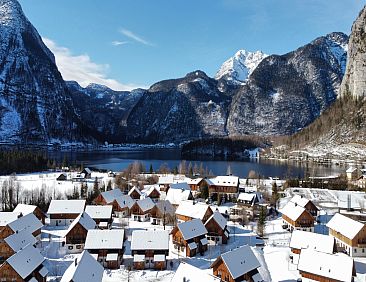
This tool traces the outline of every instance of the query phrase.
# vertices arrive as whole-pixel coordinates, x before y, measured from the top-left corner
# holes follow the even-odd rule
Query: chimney
[[[77,266],[77,258],[75,258],[75,266]]]

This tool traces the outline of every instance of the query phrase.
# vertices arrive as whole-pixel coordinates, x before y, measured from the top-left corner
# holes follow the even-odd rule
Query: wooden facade
[[[36,207],[33,213],[42,223],[44,226],[45,222],[46,214],[38,207]]]
[[[135,190],[139,188],[135,188],[130,194],[129,192],[129,195],[132,199],[139,200],[141,196],[141,195],[142,194],[137,191]]]
[[[152,190],[147,196],[151,198],[153,200],[158,200],[160,197],[160,192],[158,190],[154,189],[152,189]]]
[[[231,275],[227,267],[221,258],[219,258],[219,259],[215,261],[211,267],[213,270],[213,275],[220,278],[223,281],[234,282],[241,281],[245,281],[252,282],[254,281],[252,277],[259,272],[257,271],[259,270],[255,269],[238,277],[234,279]]]
[[[87,235],[88,231],[78,222],[66,235],[65,238],[66,244],[74,245],[85,244],[85,242]]]
[[[162,270],[166,269],[166,260],[164,261],[154,261],[154,255],[165,255],[165,259],[169,254],[169,250],[134,250],[136,251],[132,251],[132,256],[137,255],[143,255],[145,256],[145,260],[143,262],[139,261],[140,262],[134,262],[134,269],[138,270],[142,270],[148,268],[152,268],[156,270]],[[145,263],[148,261],[150,263]]]
[[[188,183],[188,184],[190,187],[192,191],[200,191],[200,188],[206,185],[207,185],[205,181],[203,180],[205,179],[201,179],[198,183]]]
[[[50,216],[49,216],[51,221],[55,221],[55,224],[56,226],[61,225],[66,225],[62,223],[66,221],[72,222],[75,219],[81,214],[78,213],[70,213],[66,214],[50,214]]]
[[[201,240],[202,239],[207,237],[204,235],[198,236],[191,239],[187,240],[184,239],[181,232],[178,228],[179,227],[174,227],[172,231],[171,230],[173,244],[178,248],[178,251],[183,251],[187,257],[192,257],[196,255],[198,253],[203,253],[208,250],[208,245],[202,245]],[[197,248],[192,250],[189,248],[188,244],[194,242],[195,242],[197,246]]]
[[[46,282],[46,277],[42,277],[39,273],[39,271],[43,266],[42,264],[32,272],[29,276],[24,279],[18,274],[8,262],[4,262],[0,267],[0,281],[4,281],[3,279],[5,279],[5,281],[13,282],[23,282],[28,281],[33,277],[39,282]]]
[[[207,209],[203,217],[199,219],[203,220],[201,221],[204,223],[211,217],[213,213],[212,209],[208,206],[207,205]],[[192,217],[186,215],[178,214],[176,212],[176,216],[177,220],[186,222],[192,220],[196,218]]]
[[[309,279],[314,281],[327,282],[341,282],[341,281],[326,277],[311,273],[303,271],[299,271],[301,276],[304,278]],[[354,271],[353,275],[355,276],[356,275],[355,270]]]
[[[152,223],[160,225],[165,223],[166,225],[171,224],[173,224],[175,221],[175,215],[168,212],[161,211],[156,204],[150,211],[150,215],[153,220]]]
[[[2,263],[8,258],[14,254],[14,252],[5,241],[4,239],[13,234],[14,234],[14,231],[8,226],[4,226],[6,227],[0,227],[0,264]]]
[[[313,228],[314,226],[314,219],[312,215],[306,210],[304,210],[304,212],[294,221],[284,214],[282,214],[282,217],[284,221],[285,221],[294,228],[296,229],[307,228]]]
[[[214,218],[212,218],[207,222],[206,221],[205,226],[208,232],[207,236],[208,238],[213,237],[211,238],[220,237],[221,239],[221,243],[226,244],[227,244],[229,238],[228,237],[225,233],[225,231],[226,231],[228,235],[227,228],[226,226],[225,229],[222,229],[218,223],[216,222]]]
[[[97,205],[106,205],[111,203],[107,203],[102,194],[100,194],[93,200],[93,204],[94,203]]]

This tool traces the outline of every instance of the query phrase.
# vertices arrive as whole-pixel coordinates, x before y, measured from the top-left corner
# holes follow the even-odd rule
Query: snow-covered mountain
[[[253,52],[249,52],[245,50],[239,50],[235,55],[224,62],[215,76],[216,80],[224,79],[233,84],[242,84],[248,79],[251,74],[264,58],[269,56],[260,51]]]

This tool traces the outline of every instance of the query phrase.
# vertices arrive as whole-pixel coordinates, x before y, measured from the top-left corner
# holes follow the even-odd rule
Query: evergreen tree
[[[276,182],[273,182],[272,186],[272,190],[271,203],[273,207],[274,207],[276,211],[277,209],[277,203],[280,197],[278,192],[278,188]]]
[[[105,190],[109,191],[112,190],[112,183],[110,179],[107,184],[107,189]]]
[[[201,194],[201,198],[206,199],[208,199],[209,195],[209,192],[207,184],[205,183],[200,189]]]
[[[154,171],[153,172],[153,167],[151,163],[150,165],[149,172],[151,175]]]
[[[266,208],[265,206],[261,206],[260,209],[259,217],[257,223],[257,234],[262,237],[264,236],[264,232],[266,223]]]

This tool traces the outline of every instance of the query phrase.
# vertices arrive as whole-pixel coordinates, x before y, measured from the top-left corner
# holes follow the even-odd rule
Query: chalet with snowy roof
[[[359,179],[360,176],[362,175],[361,170],[356,167],[349,167],[346,171],[347,180],[349,181],[353,181]]]
[[[159,176],[159,180],[158,183],[160,191],[168,192],[167,191],[169,190],[170,186],[170,185],[174,183],[174,175],[167,175],[163,176]]]
[[[155,225],[169,225],[174,223],[175,221],[175,210],[171,203],[169,201],[165,200],[159,200],[152,209],[150,213],[150,219],[152,224]]]
[[[93,255],[97,255],[97,260],[103,265],[101,266],[111,269],[115,269],[119,268],[121,264],[123,259],[125,234],[123,229],[115,229],[111,230],[89,230],[86,240],[84,249]]]
[[[206,184],[203,178],[196,178],[190,179],[192,178],[187,178],[186,181],[187,183],[190,187],[192,191],[200,191],[200,188],[205,185],[206,185]]]
[[[86,179],[91,179],[92,173],[91,169],[87,168],[84,168],[81,172],[81,173],[84,177]]]
[[[94,200],[93,202],[98,205],[105,205],[113,203],[114,200],[120,197],[124,196],[124,195],[121,190],[117,188],[118,189],[114,189],[100,193]]]
[[[220,278],[214,276],[206,270],[201,269],[190,264],[186,262],[182,261],[179,265],[171,281],[174,282],[180,282],[184,281],[195,282],[221,282]]]
[[[22,214],[18,212],[0,212],[0,231],[1,231],[1,227],[6,227],[8,224],[9,223],[17,219],[22,216]],[[6,238],[1,235],[1,236],[0,239]],[[0,233],[1,234],[1,232]]]
[[[176,211],[176,215],[178,223],[179,222],[183,222],[198,218],[199,219],[204,223],[206,222],[209,217],[213,214],[213,212],[210,206],[206,204],[201,202],[197,202],[193,200],[183,200],[185,201],[181,201]]]
[[[173,184],[167,193],[166,200],[168,200],[176,209],[182,201],[187,200],[193,200],[193,196],[191,191],[187,183],[179,183],[177,184]]]
[[[316,217],[319,211],[319,210],[315,204],[310,200],[300,195],[296,195],[289,201],[293,203],[295,203],[294,204],[304,208],[313,216]]]
[[[294,230],[291,236],[290,245],[291,251],[295,254],[300,254],[303,249],[308,249],[313,250],[324,253],[332,254],[336,252],[335,239],[331,236],[310,232],[303,231],[299,230]]]
[[[215,211],[207,220],[205,223],[205,226],[208,232],[207,237],[208,240],[213,242],[216,244],[227,244],[227,242],[229,238],[229,232],[227,226],[227,221],[224,217],[219,211]]]
[[[237,203],[246,206],[252,206],[257,203],[259,203],[259,199],[258,198],[257,193],[249,193],[243,192],[238,194]]]
[[[66,181],[67,179],[67,174],[65,173],[60,173],[62,174],[58,174],[60,175],[56,177],[56,181]]]
[[[65,235],[65,240],[67,251],[70,253],[79,253],[83,251],[86,238],[89,230],[95,229],[97,225],[95,221],[85,212],[81,213],[72,223],[69,227]]]
[[[67,269],[63,275],[60,282],[98,282],[102,281],[104,269],[89,252],[83,251],[80,256],[76,257]]]
[[[129,195],[124,195],[122,196],[117,198],[112,202],[113,210],[114,214],[118,217],[128,217],[130,213],[130,210],[135,203],[136,201],[132,199]]]
[[[18,281],[41,282],[46,282],[48,271],[43,265],[44,259],[39,250],[32,245],[28,245],[23,249],[13,255],[6,260],[0,267],[0,281]]]
[[[146,268],[152,268],[158,270],[162,270],[166,268],[166,258],[169,254],[169,231],[163,230],[136,230],[132,232],[131,249],[131,253],[133,257],[133,264],[135,269],[142,270]]]
[[[131,198],[135,200],[139,200],[142,194],[140,190],[135,186],[133,187],[132,187],[128,193],[128,194]]]
[[[7,231],[7,234],[11,233],[12,234],[24,230],[28,232],[34,236],[38,241],[41,239],[41,229],[43,225],[33,213],[20,217],[15,220],[11,222],[5,227],[11,231]]]
[[[131,219],[135,221],[146,221],[150,220],[151,211],[155,205],[155,204],[150,198],[146,198],[135,202],[131,208],[130,211]]]
[[[286,228],[291,232],[294,230],[301,230],[305,231],[314,232],[314,218],[305,208],[300,206],[295,203],[291,202],[288,202],[285,206],[280,212],[282,213],[283,227]]]
[[[239,177],[233,176],[219,176],[210,179],[206,179],[206,184],[207,182],[210,197],[211,197],[216,194],[217,195],[222,195],[227,199],[236,199],[237,197],[239,185]]]
[[[141,199],[149,197],[150,198],[155,202],[157,202],[160,198],[161,194],[159,189],[158,186],[154,185],[148,185],[150,186],[145,186],[145,187],[141,192]]]
[[[342,253],[332,254],[324,253],[315,251],[311,249],[302,250],[299,258],[298,269],[302,277],[303,281],[329,281],[333,282],[339,281],[350,282],[354,281],[353,278],[356,274],[355,267],[353,259]]]
[[[180,223],[176,226],[175,226],[171,232],[174,249],[176,249],[179,254],[182,254],[188,257],[192,257],[199,253],[204,253],[208,248],[208,241],[206,237],[207,233],[207,230],[204,225],[200,219],[193,219],[193,220],[185,222]]]
[[[353,257],[366,257],[366,229],[365,224],[354,220],[338,213],[332,217],[332,218],[326,225],[329,229],[329,235],[335,238],[336,243],[338,251],[342,251]]]
[[[0,260],[0,264],[13,255],[17,252],[29,245],[35,246],[37,242],[37,240],[32,234],[25,230],[24,230],[17,232],[7,237],[3,240],[1,240],[0,245],[0,253],[1,255]]]
[[[20,213],[23,215],[28,215],[26,214],[32,213],[41,221],[44,226],[46,217],[46,215],[39,207],[35,205],[19,204],[16,207],[13,212]]]
[[[211,267],[213,270],[213,274],[221,279],[221,281],[228,281],[232,282],[241,281],[264,281],[258,271],[258,269],[261,265],[252,250],[249,245],[246,245],[220,255],[212,264]]]
[[[102,205],[104,206],[98,205],[99,206],[91,205],[87,205],[85,209],[85,212],[93,219],[100,229],[107,229],[111,226],[112,220],[112,214],[113,206],[111,205]]]
[[[73,221],[75,219],[84,211],[86,202],[85,200],[52,200],[47,213],[49,217],[51,226],[61,226],[70,225]]]

